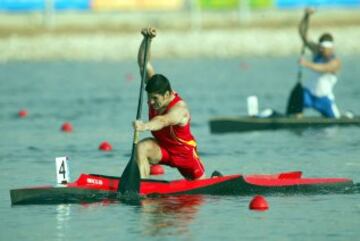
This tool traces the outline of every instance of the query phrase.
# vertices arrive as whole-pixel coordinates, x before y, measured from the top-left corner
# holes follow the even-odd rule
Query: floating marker
[[[70,124],[72,123],[66,122],[62,125],[61,129],[62,131],[67,132],[72,132],[73,130],[73,126]]]
[[[160,175],[164,174],[164,170],[162,166],[160,165],[151,165],[150,170],[150,174],[153,175]]]
[[[247,99],[247,105],[248,115],[251,116],[257,116],[259,113],[259,107],[258,100],[257,96],[248,96]]]
[[[134,77],[132,73],[128,73],[127,75],[126,73],[126,78],[127,82],[130,82],[134,80]]]
[[[99,150],[104,151],[111,151],[112,149],[112,148],[111,144],[106,141],[102,142],[99,146]]]
[[[68,162],[68,158],[66,156],[64,157],[56,157],[55,159],[56,165],[56,169],[57,183],[60,184],[66,184],[70,182],[70,178]]]
[[[240,68],[243,70],[247,70],[251,67],[250,66],[249,64],[245,62],[241,62],[240,64]]]
[[[18,112],[18,116],[21,118],[25,118],[28,114],[28,111],[26,109],[22,109]]]
[[[249,205],[249,209],[260,211],[264,211],[268,209],[269,207],[267,200],[262,196],[260,195],[256,195],[251,201]]]

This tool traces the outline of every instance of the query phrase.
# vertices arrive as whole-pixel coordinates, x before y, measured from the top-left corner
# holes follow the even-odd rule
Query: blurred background
[[[338,53],[345,54],[360,53],[360,46],[357,41],[360,37],[360,0],[0,0],[0,61],[32,59],[114,60],[135,58],[140,36],[139,32],[142,27],[150,25],[158,28],[159,35],[154,53],[155,57],[220,57],[257,56],[282,56],[298,54],[301,45],[297,32],[297,25],[301,18],[305,7],[314,7],[318,11],[311,20],[310,37],[317,40],[319,34],[326,30],[332,32],[336,38]]]

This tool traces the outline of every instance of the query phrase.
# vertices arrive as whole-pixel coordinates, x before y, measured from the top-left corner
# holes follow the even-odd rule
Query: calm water
[[[122,62],[65,62],[35,63],[21,62],[0,64],[0,227],[0,240],[60,240],[85,240],[89,241],[106,240],[221,240],[360,240],[360,194],[343,195],[285,196],[267,196],[271,208],[266,212],[253,212],[248,209],[249,197],[219,197],[199,196],[147,199],[140,208],[121,204],[10,206],[9,189],[21,187],[55,183],[55,157],[67,155],[70,159],[71,179],[75,179],[81,173],[97,173],[109,175],[120,175],[129,158],[132,138],[131,122],[135,115],[139,83],[138,71],[134,61]],[[173,86],[187,101],[192,111],[193,131],[198,140],[200,153],[206,165],[208,176],[215,168],[225,174],[240,173],[273,173],[281,171],[302,170],[305,176],[317,176],[348,177],[360,183],[360,128],[354,127],[314,130],[310,129],[298,132],[277,131],[252,132],[241,134],[211,135],[207,123],[210,117],[221,115],[246,115],[245,97],[255,94],[259,97],[261,109],[269,107],[284,111],[288,92],[294,84],[297,69],[295,57],[214,60],[160,60],[154,62],[157,70],[167,75],[172,81]],[[346,57],[341,78],[335,90],[339,109],[360,113],[359,101],[360,91],[358,57]],[[74,132],[67,135],[58,130],[64,121],[70,121],[74,127]],[[97,146],[106,139],[113,145],[113,151],[108,153],[98,151]],[[181,178],[176,170],[166,168],[165,179]],[[25,107],[30,112],[27,118],[19,119],[16,112]]]

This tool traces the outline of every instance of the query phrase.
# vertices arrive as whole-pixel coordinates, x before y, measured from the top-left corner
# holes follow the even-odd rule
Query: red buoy
[[[151,165],[150,170],[150,174],[153,175],[160,175],[164,174],[164,170],[162,166],[160,165]]]
[[[262,196],[260,195],[256,195],[251,201],[249,205],[249,209],[260,211],[264,211],[268,209],[269,207],[267,200]]]
[[[247,70],[251,67],[250,66],[249,64],[245,62],[241,62],[240,64],[240,68],[243,70]]]
[[[99,150],[104,151],[111,151],[112,149],[112,147],[110,143],[106,141],[102,142],[99,146]]]
[[[73,126],[70,124],[72,123],[66,122],[62,125],[61,129],[62,131],[67,132],[72,132],[73,130]]]
[[[21,118],[25,118],[28,114],[28,111],[26,109],[22,109],[18,112],[18,116]]]
[[[128,73],[127,75],[126,73],[126,78],[127,82],[130,82],[134,80],[134,77],[132,73]]]

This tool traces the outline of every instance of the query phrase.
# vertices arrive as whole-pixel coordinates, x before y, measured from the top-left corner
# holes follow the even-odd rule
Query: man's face
[[[151,105],[153,109],[158,110],[162,108],[167,106],[169,97],[170,95],[168,91],[163,95],[156,93],[149,93],[148,96],[148,101],[150,105]]]
[[[333,48],[320,47],[320,49],[321,53],[324,57],[329,58],[333,55]]]

